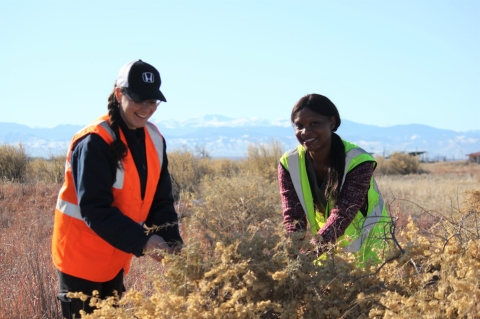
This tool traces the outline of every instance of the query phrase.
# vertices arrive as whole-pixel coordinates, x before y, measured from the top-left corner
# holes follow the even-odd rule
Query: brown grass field
[[[395,237],[403,251],[393,250],[387,263],[359,271],[352,262],[352,257],[331,253],[323,265],[315,267],[310,257],[298,251],[307,244],[283,234],[280,199],[275,175],[278,149],[273,154],[256,150],[244,161],[217,160],[197,157],[188,152],[174,152],[170,154],[170,170],[175,181],[176,207],[181,218],[180,225],[186,245],[180,256],[166,256],[164,264],[157,264],[149,258],[134,258],[131,271],[126,278],[127,293],[121,300],[121,308],[111,308],[106,302],[98,304],[98,312],[84,318],[480,318],[480,165],[452,162],[421,164],[422,174],[398,175],[377,175],[377,180],[392,216],[397,219]],[[40,182],[30,183],[2,182],[0,188],[0,318],[61,318],[56,300],[57,280],[50,253],[54,208],[60,185]]]

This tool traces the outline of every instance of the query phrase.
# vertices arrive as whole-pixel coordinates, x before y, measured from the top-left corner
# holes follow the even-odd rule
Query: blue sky
[[[48,1],[0,0],[0,87],[1,105],[0,122],[10,122],[39,127],[51,127],[62,124],[86,124],[106,111],[106,101],[121,66],[129,61],[141,59],[157,67],[162,77],[162,91],[169,102],[160,105],[153,118],[182,120],[209,114],[217,114],[237,118],[287,119],[295,102],[306,93],[318,93],[328,96],[338,107],[342,118],[359,123],[376,125],[419,124],[460,131],[480,129],[480,0],[326,1],[275,1],[271,0],[177,1]]]

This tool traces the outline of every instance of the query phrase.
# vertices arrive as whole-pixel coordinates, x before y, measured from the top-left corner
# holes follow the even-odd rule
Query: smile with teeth
[[[308,139],[304,139],[303,142],[306,144],[313,142],[316,138],[312,138]]]
[[[136,113],[135,113],[138,117],[142,118],[146,118],[147,116],[148,115],[143,115]]]

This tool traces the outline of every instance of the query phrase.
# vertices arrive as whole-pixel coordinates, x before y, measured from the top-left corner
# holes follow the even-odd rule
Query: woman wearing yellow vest
[[[114,88],[108,99],[108,114],[100,117],[75,134],[68,150],[64,184],[60,191],[56,207],[52,247],[53,263],[58,270],[59,288],[58,298],[61,303],[63,318],[80,318],[80,309],[90,312],[94,310],[79,299],[66,297],[68,292],[82,292],[90,296],[95,289],[101,298],[123,294],[123,277],[128,272],[131,258],[147,254],[157,261],[163,260],[161,254],[156,253],[159,249],[169,253],[180,248],[183,242],[179,232],[178,217],[173,204],[172,187],[168,167],[165,140],[156,127],[148,121],[162,101],[167,102],[160,89],[161,81],[159,72],[150,64],[137,60],[124,65],[119,72]],[[159,226],[152,231],[146,230],[155,226]]]
[[[337,108],[327,97],[317,94],[310,94],[301,98],[294,107],[291,114],[291,120],[299,146],[287,152],[281,157],[278,169],[278,176],[283,208],[284,223],[288,233],[307,230],[311,232],[318,248],[316,252],[319,257],[326,252],[328,243],[332,243],[344,251],[355,253],[358,265],[363,265],[367,262],[375,262],[383,258],[382,252],[386,245],[391,221],[373,176],[376,163],[371,155],[356,145],[343,140],[335,133],[341,122]]]

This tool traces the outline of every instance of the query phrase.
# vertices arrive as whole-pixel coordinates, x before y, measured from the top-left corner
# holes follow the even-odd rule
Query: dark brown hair
[[[128,148],[123,142],[120,137],[119,126],[120,116],[120,103],[117,101],[115,93],[115,86],[113,92],[109,95],[108,100],[108,112],[110,121],[110,125],[116,137],[114,141],[110,145],[110,152],[115,165],[119,168],[121,168],[121,160],[127,156],[128,152]]]
[[[292,124],[296,114],[303,109],[307,108],[308,109],[323,116],[331,117],[333,116],[335,120],[335,126],[332,130],[332,138],[327,175],[327,183],[325,193],[326,198],[333,198],[335,201],[339,194],[345,168],[345,147],[340,137],[335,132],[341,124],[340,116],[337,108],[331,100],[324,96],[319,94],[309,94],[302,97],[295,105],[291,114],[291,120]]]

